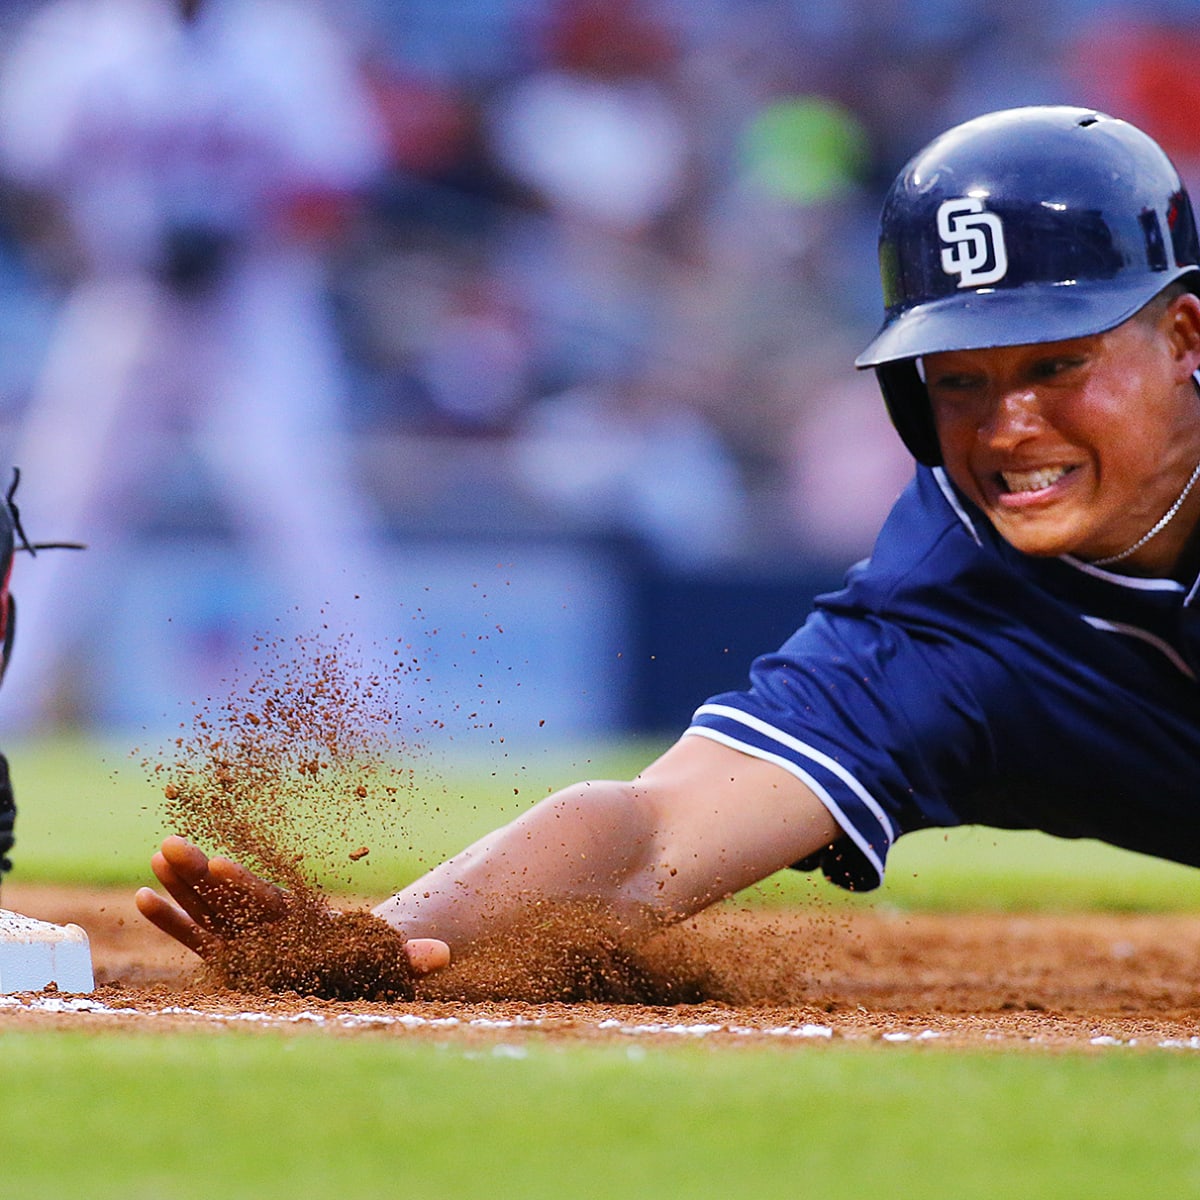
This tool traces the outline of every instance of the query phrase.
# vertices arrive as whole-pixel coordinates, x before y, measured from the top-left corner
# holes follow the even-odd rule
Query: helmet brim
[[[970,350],[1061,341],[1098,334],[1121,325],[1173,282],[1196,271],[1196,267],[1188,266],[1148,277],[1143,287],[1132,287],[1127,277],[1108,285],[1089,280],[1086,287],[1069,284],[1030,284],[1014,289],[978,290],[918,305],[892,318],[856,359],[855,367],[862,369],[951,350]]]

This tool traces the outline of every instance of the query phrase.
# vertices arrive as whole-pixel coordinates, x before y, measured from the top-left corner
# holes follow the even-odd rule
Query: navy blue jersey
[[[821,867],[833,882],[860,891],[880,884],[891,844],[906,831],[971,823],[1101,839],[1115,845],[1200,867],[1200,586],[1118,575],[1072,558],[1031,558],[1010,547],[939,469],[921,468],[885,522],[871,558],[851,570],[842,591],[818,598],[807,622],[777,651],[754,660],[748,691],[716,695],[698,710],[689,731],[776,763],[804,781],[829,809],[846,835],[802,868]]]

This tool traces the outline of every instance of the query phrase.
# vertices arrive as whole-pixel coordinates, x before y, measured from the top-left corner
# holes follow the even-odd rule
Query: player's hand
[[[228,858],[207,856],[200,848],[178,836],[168,836],[151,859],[152,871],[172,899],[167,901],[150,887],[140,888],[134,899],[139,912],[160,930],[200,956],[205,957],[224,939],[255,924],[268,924],[285,914],[286,893]],[[411,966],[416,974],[426,974],[448,965],[451,956],[446,943],[433,939],[411,939],[405,944]]]

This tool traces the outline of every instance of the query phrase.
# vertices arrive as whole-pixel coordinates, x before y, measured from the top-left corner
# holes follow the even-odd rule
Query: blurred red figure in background
[[[352,49],[307,6],[282,0],[51,0],[18,35],[0,80],[0,164],[9,186],[32,195],[31,211],[54,213],[54,225],[28,231],[34,250],[66,277],[66,295],[44,368],[11,454],[24,471],[23,501],[40,526],[91,542],[92,554],[38,564],[24,581],[22,678],[9,689],[10,722],[31,726],[47,719],[71,643],[97,605],[95,576],[179,472],[179,433],[216,499],[219,512],[306,619],[342,624],[348,595],[372,596],[371,520],[342,457],[339,350],[325,310],[325,252],[358,194],[383,167],[382,139],[355,69]],[[370,623],[368,598],[355,609],[355,621]]]

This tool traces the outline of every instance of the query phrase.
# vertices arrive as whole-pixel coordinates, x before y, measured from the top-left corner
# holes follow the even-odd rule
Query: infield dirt
[[[229,854],[287,890],[286,913],[272,924],[225,922],[226,952],[204,965],[140,919],[130,893],[23,884],[18,877],[4,886],[4,906],[44,920],[81,924],[91,941],[97,985],[93,1006],[41,1003],[36,995],[0,1007],[0,1021],[113,1019],[154,1022],[153,1028],[228,1018],[376,1018],[373,1025],[405,1032],[512,1028],[594,1037],[621,1037],[636,1029],[685,1028],[720,1037],[816,1030],[819,1036],[1080,1045],[1103,1041],[1200,1045],[1200,918],[1181,916],[926,915],[819,900],[800,910],[726,903],[635,946],[585,910],[530,904],[519,936],[504,935],[430,977],[410,978],[396,932],[370,914],[364,898],[326,895],[315,879],[334,851],[354,861],[370,849],[348,841],[343,822],[364,810],[383,814],[388,836],[399,835],[398,777],[380,746],[396,728],[386,678],[350,688],[336,652],[261,643],[258,674],[233,698],[198,716],[166,755],[145,765],[164,798],[167,826],[213,851]]]
[[[217,986],[199,971],[196,961],[141,920],[128,893],[12,883],[4,885],[4,905],[41,919],[82,924],[91,938],[97,985],[93,999],[121,1015],[113,1019],[147,1030],[202,1025],[211,1019],[266,1014],[285,1021],[290,1016],[405,1018],[368,1026],[405,1036],[511,1038],[514,1020],[537,1035],[609,1040],[628,1037],[631,1030],[704,1026],[710,1038],[743,1041],[756,1032],[788,1045],[777,1031],[817,1025],[846,1040],[937,1036],[935,1044],[1088,1047],[1100,1042],[1189,1043],[1200,1035],[1200,919],[1178,915],[914,914],[874,911],[712,911],[676,933],[693,961],[707,961],[712,996],[666,1005],[459,999],[452,976],[418,981],[414,999],[401,1001],[327,1001],[291,993],[244,992]],[[0,1010],[0,1028],[46,1021],[35,994],[21,998],[30,1005]],[[95,1026],[92,1014],[60,1012],[53,1020]]]

